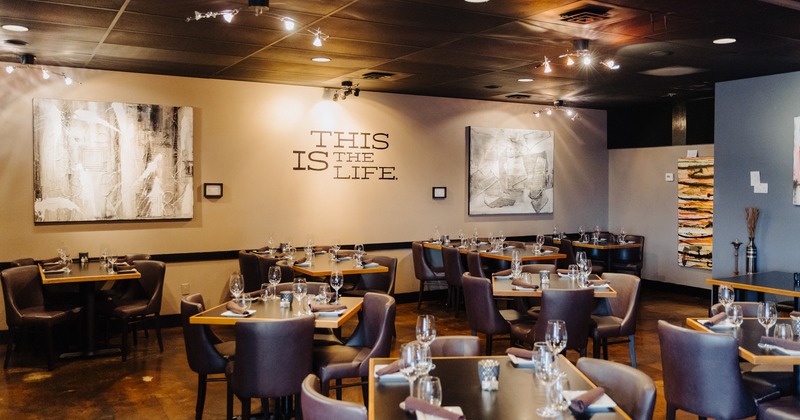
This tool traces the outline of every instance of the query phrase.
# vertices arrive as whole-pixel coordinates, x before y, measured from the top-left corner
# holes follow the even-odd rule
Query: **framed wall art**
[[[712,269],[713,217],[714,181],[714,157],[698,157],[696,158],[679,158],[678,163],[678,262],[680,266],[708,269]]]

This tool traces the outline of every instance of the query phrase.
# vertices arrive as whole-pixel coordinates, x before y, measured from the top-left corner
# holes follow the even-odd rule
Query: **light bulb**
[[[285,29],[290,31],[294,29],[295,27],[295,23],[292,19],[288,18],[282,18],[281,20],[283,21]]]
[[[566,110],[566,112],[568,116],[572,116],[573,115],[573,111],[571,109],[567,109],[569,110]]]
[[[230,12],[223,12],[222,15],[225,21],[229,23],[231,23],[233,19],[233,14]]]
[[[44,69],[42,69],[42,78],[46,80],[50,78],[50,74]]]
[[[549,60],[548,61],[545,57],[544,66],[544,73],[551,73],[552,71]]]
[[[569,66],[571,66],[575,64],[575,63],[572,57],[570,56],[568,56],[567,63],[565,63]]]
[[[64,79],[65,84],[67,85],[71,85],[73,83],[73,79],[68,76],[67,75]]]
[[[312,44],[316,47],[321,47],[322,45],[322,41],[319,35],[316,35]]]
[[[13,73],[14,69],[14,67],[10,65],[8,65],[5,69],[5,71],[9,74]]]
[[[590,65],[592,60],[590,56],[589,55],[585,55],[582,59],[583,64],[586,65]]]
[[[539,118],[541,114],[538,110],[537,112],[534,112],[535,117]]]
[[[547,109],[547,115],[552,115],[552,109]]]

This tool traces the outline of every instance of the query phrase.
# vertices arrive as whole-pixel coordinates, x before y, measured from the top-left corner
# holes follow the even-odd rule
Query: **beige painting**
[[[678,160],[678,262],[680,266],[708,269],[712,268],[713,210],[714,186],[714,157],[699,157],[697,158],[682,158]]]

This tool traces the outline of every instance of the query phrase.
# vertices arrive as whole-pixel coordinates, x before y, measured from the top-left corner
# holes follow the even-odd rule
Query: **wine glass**
[[[567,347],[567,330],[565,321],[561,320],[548,320],[545,335],[545,342],[552,353],[559,354]]]
[[[272,234],[270,234],[267,241],[267,246],[269,254],[272,254],[274,249],[274,242]]]
[[[465,247],[465,235],[463,231],[463,230],[460,229],[458,234],[459,240],[459,246],[461,247]]]
[[[417,340],[422,346],[427,347],[433,342],[436,337],[436,328],[435,317],[432,315],[420,315],[417,317],[416,328],[416,336]]]
[[[577,264],[581,264],[581,261],[585,261],[588,259],[585,251],[580,251],[575,254]]]
[[[243,278],[239,272],[233,272],[230,276],[230,280],[229,284],[230,288],[230,291],[234,298],[234,300],[238,298],[242,294],[244,287]],[[111,260],[111,257],[108,258]]]
[[[442,396],[442,390],[440,378],[433,376],[424,376],[419,379],[418,390],[418,398],[436,406],[441,406]]]
[[[292,246],[291,245],[287,245],[285,252],[285,257],[289,265],[292,265],[294,262],[296,253],[296,249]]]
[[[301,316],[306,313],[304,306],[304,299],[307,294],[307,284],[305,279],[301,277],[295,279],[292,285],[292,291],[294,296],[297,300],[298,304],[298,316]]]
[[[545,240],[545,236],[540,234],[539,233],[536,237],[536,242],[539,246],[539,248],[540,250],[543,245],[544,247]]]
[[[547,348],[541,348],[539,353],[536,356],[538,361],[535,365],[534,371],[536,376],[547,388],[547,402],[545,407],[537,408],[536,413],[541,417],[558,417],[560,413],[555,403],[555,399],[553,395],[553,389],[555,384],[561,377],[561,370],[558,362],[557,353],[552,352]]]
[[[262,301],[266,301],[270,299],[270,287],[271,287],[269,283],[262,283],[260,287],[261,293],[261,297]]]
[[[435,366],[432,361],[432,355],[430,347],[424,345],[418,342],[420,345],[419,351],[419,355],[416,367],[418,377],[423,377],[429,374],[429,372],[435,368]]]
[[[108,251],[106,258],[108,264],[107,265],[107,269],[109,273],[113,273],[114,271],[114,265],[115,265],[118,258],[116,251],[112,249]]]
[[[330,249],[333,251],[332,256],[332,260],[334,261],[338,260],[338,253],[341,248],[337,239],[331,247]]]
[[[400,354],[398,362],[398,366],[400,371],[408,381],[409,385],[409,395],[414,397],[414,383],[418,375],[417,370],[417,364],[419,360],[421,345],[416,342],[411,342],[403,345],[400,350]]]
[[[734,300],[734,293],[732,287],[728,285],[724,284],[719,286],[718,293],[718,298],[719,302],[723,304],[726,310]]]
[[[585,229],[583,225],[581,225],[578,231],[581,238],[582,238],[585,233]]]
[[[339,304],[339,289],[343,286],[343,282],[344,278],[342,272],[335,268],[331,273],[330,280],[330,284],[332,288],[336,291],[336,296],[335,303]]]
[[[776,323],[777,319],[777,310],[775,302],[769,301],[764,302],[760,302],[758,306],[757,314],[758,318],[758,322],[765,328],[765,335],[769,337],[769,329]]]
[[[277,285],[281,282],[282,273],[280,267],[274,265],[269,267],[268,272],[268,280],[270,284],[275,289]],[[278,299],[277,293],[271,299]]]
[[[511,256],[512,260],[511,259],[512,274],[514,278],[518,278],[521,273],[521,257],[519,249],[516,248],[512,250]]]
[[[498,239],[502,245],[504,243],[506,239],[506,235],[505,235],[503,230],[500,230],[498,235]]]
[[[782,323],[775,326],[774,337],[779,338],[790,341],[794,341],[794,335],[791,324],[787,323]]]
[[[732,304],[726,308],[727,317],[729,321],[734,327],[738,328],[742,324],[743,320],[743,316],[742,307],[739,305]]]

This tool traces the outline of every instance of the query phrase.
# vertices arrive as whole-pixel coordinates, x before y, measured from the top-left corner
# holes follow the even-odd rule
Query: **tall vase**
[[[746,274],[751,274],[757,272],[757,248],[754,243],[754,238],[750,236],[749,242],[746,248]]]

